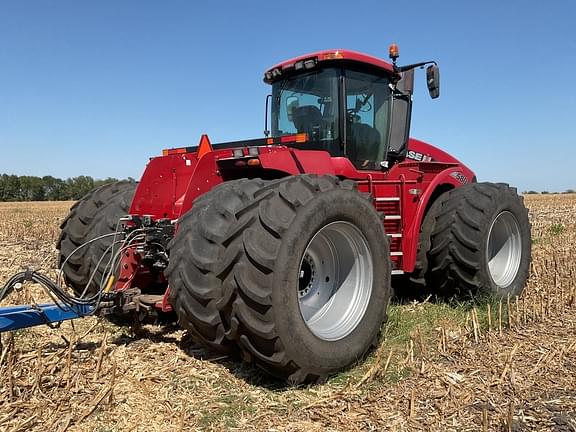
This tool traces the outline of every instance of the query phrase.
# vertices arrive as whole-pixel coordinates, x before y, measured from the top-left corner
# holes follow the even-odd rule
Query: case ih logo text
[[[432,161],[432,157],[428,155],[423,154],[419,152],[417,152],[410,150],[407,154],[406,156],[407,158],[422,162],[430,162]]]

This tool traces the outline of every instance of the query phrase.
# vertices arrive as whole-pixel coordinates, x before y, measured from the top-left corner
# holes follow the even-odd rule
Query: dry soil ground
[[[293,388],[270,379],[255,369],[209,353],[189,340],[183,330],[146,325],[142,334],[93,318],[68,322],[55,330],[39,327],[2,335],[0,366],[0,431],[85,431],[267,430],[272,431],[379,430],[525,430],[576,431],[576,258],[576,195],[546,195],[526,197],[531,214],[534,241],[532,275],[521,299],[501,304],[438,303],[431,300],[393,305],[380,348],[362,364],[319,385]],[[27,264],[55,275],[55,243],[60,223],[71,203],[4,203],[0,205],[0,282]],[[14,293],[2,304],[40,301],[42,292],[32,285],[30,290]]]

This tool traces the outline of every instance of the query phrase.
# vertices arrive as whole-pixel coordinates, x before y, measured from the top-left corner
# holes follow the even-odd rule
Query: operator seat
[[[309,137],[312,137],[314,128],[318,129],[321,127],[322,119],[323,118],[320,109],[312,105],[308,105],[300,107],[296,107],[292,109],[292,120],[299,134],[300,133],[307,133]]]
[[[352,161],[370,161],[375,162],[380,144],[380,134],[377,129],[363,123],[348,123],[347,136],[347,148],[349,156]]]

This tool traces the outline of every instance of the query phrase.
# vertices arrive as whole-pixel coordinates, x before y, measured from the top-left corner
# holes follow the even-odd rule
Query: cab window
[[[346,154],[358,169],[380,169],[379,163],[385,159],[388,142],[391,100],[391,91],[389,85],[389,80],[385,77],[354,71],[346,71],[345,85],[346,93]]]
[[[330,68],[311,71],[307,73],[299,74],[272,83],[272,107],[271,114],[272,133],[273,137],[295,134],[306,133],[309,138],[305,148],[326,150],[335,155],[342,151],[339,142],[339,87],[340,70]]]

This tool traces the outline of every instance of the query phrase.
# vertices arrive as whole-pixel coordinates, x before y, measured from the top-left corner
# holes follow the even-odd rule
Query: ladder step
[[[403,252],[401,251],[397,251],[393,252],[390,252],[390,255],[393,256],[402,256],[403,254]]]
[[[398,201],[401,199],[398,197],[379,197],[374,199],[376,200],[374,201],[379,202],[387,202],[394,201]]]
[[[385,215],[384,218],[386,220],[400,220],[401,218],[401,216],[399,215]]]
[[[393,275],[399,275],[404,274],[404,271],[402,270],[392,270],[391,273]]]
[[[390,233],[386,235],[393,238],[400,238],[402,237],[402,233]]]

